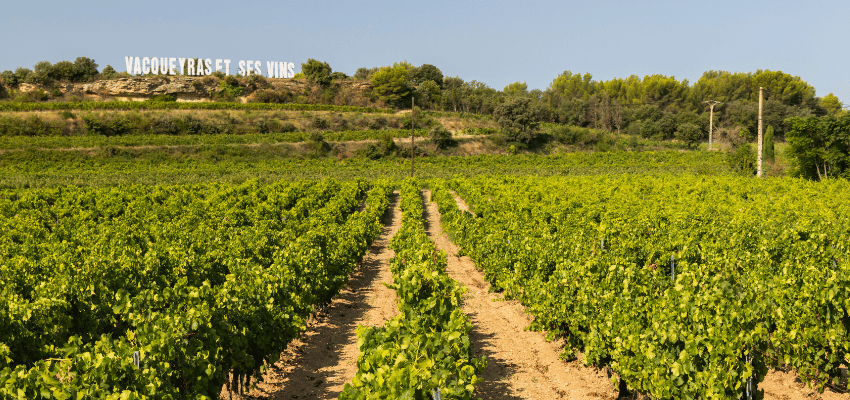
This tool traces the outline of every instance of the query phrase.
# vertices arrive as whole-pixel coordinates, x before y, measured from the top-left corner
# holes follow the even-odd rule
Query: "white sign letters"
[[[214,72],[222,71],[225,75],[230,75],[230,68],[231,60],[227,59],[176,58],[138,57],[125,56],[126,72],[135,75],[145,75],[149,74],[160,75],[180,75],[199,76],[210,75]],[[265,63],[253,60],[241,60],[237,64],[236,76],[263,75],[270,78],[294,78],[294,63],[288,62],[266,61]]]

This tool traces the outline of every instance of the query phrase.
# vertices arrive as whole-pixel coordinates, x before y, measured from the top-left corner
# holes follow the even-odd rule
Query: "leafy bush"
[[[756,155],[749,143],[742,143],[732,148],[727,154],[727,162],[730,168],[736,173],[740,175],[749,177],[756,173]]]
[[[331,68],[327,62],[321,62],[311,58],[305,63],[301,63],[302,71],[301,71],[308,80],[323,86],[329,85],[333,79],[331,75],[332,73]]]
[[[33,71],[27,68],[19,67],[15,70],[16,84],[25,83],[26,79]]]
[[[47,94],[44,90],[36,89],[31,91],[23,92],[19,91],[15,93],[12,100],[15,102],[25,103],[36,102],[41,102],[45,101],[49,98]]]
[[[100,118],[93,116],[83,116],[84,127],[87,133],[92,135],[115,136],[128,134],[130,130],[123,115],[113,115],[110,119]]]
[[[698,143],[702,138],[702,132],[700,128],[696,125],[692,123],[683,123],[679,125],[675,134],[676,138],[686,143],[689,148]]]
[[[558,125],[552,129],[551,134],[554,139],[563,144],[573,145],[584,139],[585,135],[582,128],[574,126],[564,125]]]
[[[249,102],[260,103],[274,103],[278,104],[283,103],[287,103],[291,101],[292,97],[291,93],[287,91],[279,91],[272,89],[262,89],[253,93],[248,100]]]
[[[216,94],[219,100],[228,101],[234,101],[237,97],[241,95],[243,88],[239,84],[238,80],[233,76],[229,76],[223,80],[219,84],[219,90]]]
[[[437,148],[441,149],[445,149],[452,146],[456,145],[457,143],[453,138],[451,132],[441,126],[436,126],[431,128],[428,135],[429,141],[434,144]]]
[[[308,140],[306,144],[307,148],[309,151],[308,156],[313,158],[322,157],[328,154],[331,149],[331,147],[324,139],[323,135],[319,132],[313,132],[308,136]]]
[[[384,117],[380,116],[369,121],[367,125],[369,129],[376,130],[384,129],[387,125],[388,120]]]
[[[16,74],[11,71],[7,70],[0,73],[0,82],[4,85],[9,87],[13,87],[17,86],[19,82]]]
[[[290,122],[286,122],[281,125],[279,129],[280,132],[287,133],[296,132],[297,128],[294,124]]]
[[[153,96],[146,101],[159,102],[176,102],[176,98],[174,95],[166,94],[159,94]]]
[[[317,115],[314,115],[311,121],[311,124],[313,128],[321,130],[328,129],[329,125],[327,120],[324,119]]]
[[[252,74],[244,79],[245,83],[245,87],[249,88],[251,90],[255,90],[269,87],[269,83],[264,76],[257,74]]]
[[[507,102],[497,107],[494,113],[494,116],[497,122],[502,128],[508,140],[527,144],[533,141],[536,137],[536,133],[539,123],[534,117],[531,105],[531,99],[526,97],[518,97]]]
[[[115,78],[118,74],[118,73],[111,65],[107,65],[103,70],[101,73],[101,76],[106,79],[111,79]]]

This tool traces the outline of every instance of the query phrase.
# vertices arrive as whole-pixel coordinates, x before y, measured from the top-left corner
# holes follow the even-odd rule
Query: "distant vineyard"
[[[131,101],[110,101],[106,102],[56,102],[52,103],[32,102],[19,103],[11,102],[0,102],[0,111],[40,111],[63,110],[172,110],[176,109],[185,110],[280,110],[352,112],[394,114],[396,110],[365,107],[342,106],[317,104],[269,103],[204,102],[178,102],[144,101],[139,102]]]
[[[627,385],[658,398],[696,399],[703,398],[736,399],[745,394],[760,398],[757,386],[770,367],[793,367],[804,381],[820,389],[841,379],[840,365],[847,365],[850,352],[850,256],[850,220],[847,181],[816,184],[800,181],[755,180],[729,177],[656,177],[634,176],[525,178],[483,176],[434,182],[434,199],[463,252],[470,255],[495,288],[523,303],[535,318],[532,327],[568,341],[564,357],[574,357],[573,348],[583,351],[587,363],[610,366]],[[449,188],[466,200],[477,215],[458,210]]]

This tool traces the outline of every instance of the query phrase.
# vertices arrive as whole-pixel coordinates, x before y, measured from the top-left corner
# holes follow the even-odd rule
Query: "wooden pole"
[[[763,144],[762,129],[763,99],[763,89],[761,86],[759,89],[759,105],[758,124],[758,128],[757,163],[758,161],[757,177],[762,177],[762,158]]]
[[[411,154],[411,169],[410,176],[413,177],[414,175],[414,151],[415,145],[414,141],[415,135],[415,98],[412,98],[411,121],[411,150],[410,148]]]
[[[710,109],[710,122],[709,147],[709,151],[713,150],[712,149],[713,126],[713,113],[714,103],[712,103]]]
[[[711,100],[703,102],[708,103],[710,106],[710,120],[709,141],[709,145],[708,149],[709,151],[713,150],[713,110],[714,106],[718,104],[722,104],[723,103],[717,101]]]

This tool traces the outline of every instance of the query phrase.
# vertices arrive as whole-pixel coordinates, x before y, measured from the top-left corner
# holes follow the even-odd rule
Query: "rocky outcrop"
[[[25,83],[19,85],[18,90],[25,92],[36,90],[44,90],[50,93],[60,92],[87,96],[96,100],[108,100],[112,99],[140,101],[162,94],[173,95],[179,101],[212,101],[214,95],[219,89],[220,79],[212,76],[200,77],[176,76],[162,76],[158,77],[139,77],[102,80],[86,83],[58,83],[49,88],[45,88]],[[264,88],[293,93],[303,93],[310,90],[314,85],[302,79],[267,79]],[[341,81],[336,84],[351,91],[366,94],[370,93],[372,86],[370,82],[352,81]],[[253,92],[262,88],[249,86],[243,86],[241,100],[245,103]]]

